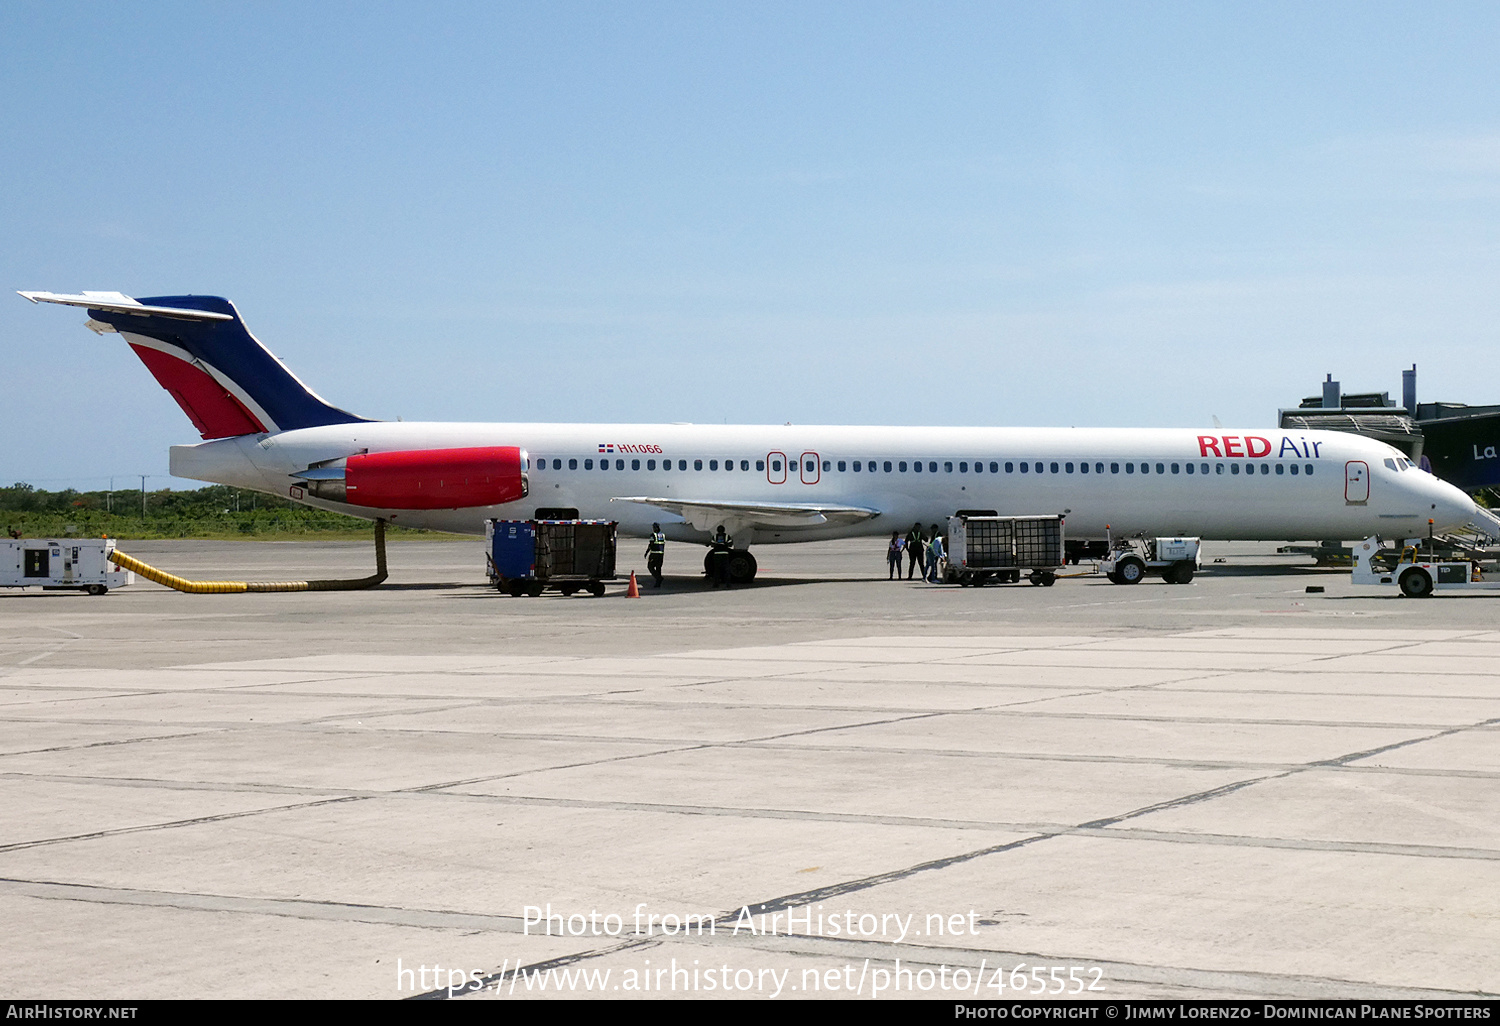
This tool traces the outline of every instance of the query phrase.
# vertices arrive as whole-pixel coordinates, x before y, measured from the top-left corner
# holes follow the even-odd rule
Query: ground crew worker
[[[730,567],[732,543],[725,533],[725,528],[722,524],[717,527],[716,535],[711,543],[710,564],[712,571],[713,587],[717,589],[722,583],[726,588],[730,587]]]
[[[662,571],[664,559],[665,535],[661,530],[659,523],[653,523],[652,531],[645,554],[646,555],[648,571],[654,578],[654,587],[660,588],[662,583]]]
[[[938,526],[934,523],[931,530],[931,537],[928,544],[927,561],[927,580],[931,583],[940,583],[940,571],[939,566],[945,555],[942,541]]]
[[[913,527],[906,537],[905,544],[910,561],[907,572],[907,580],[912,579],[913,573],[918,567],[922,567],[925,576],[924,551],[925,545],[920,523],[914,523]]]

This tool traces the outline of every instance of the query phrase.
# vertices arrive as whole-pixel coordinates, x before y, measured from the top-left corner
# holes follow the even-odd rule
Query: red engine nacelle
[[[444,509],[498,505],[524,498],[530,489],[525,471],[525,453],[519,447],[501,446],[468,448],[419,450],[358,454],[347,458],[343,483],[346,502],[363,507],[389,509]]]

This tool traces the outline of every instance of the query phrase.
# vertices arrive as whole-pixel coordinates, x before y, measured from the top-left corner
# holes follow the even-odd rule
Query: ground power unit
[[[116,567],[108,558],[115,548],[115,539],[68,539],[62,540],[24,539],[6,539],[0,542],[0,587],[39,587],[49,590],[78,590],[93,595],[104,595],[111,589],[134,583],[134,574]]]

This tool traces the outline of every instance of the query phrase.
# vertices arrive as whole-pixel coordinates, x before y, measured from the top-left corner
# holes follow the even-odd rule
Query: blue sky
[[[1422,399],[1500,403],[1495,367],[1500,306],[1500,4],[978,3],[77,4],[8,2],[0,6],[0,276],[5,289],[227,295],[263,341],[325,398],[363,415],[407,419],[1146,426],[1266,425],[1331,372],[1351,390],[1400,390],[1400,369],[1417,362]],[[116,337],[87,333],[82,312],[0,298],[0,352],[11,384],[0,401],[0,480],[85,488],[144,472],[165,486],[167,447],[197,433]]]

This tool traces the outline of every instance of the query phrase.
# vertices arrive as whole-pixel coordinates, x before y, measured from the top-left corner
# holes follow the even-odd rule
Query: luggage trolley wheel
[[[525,590],[525,582],[518,579],[512,580],[508,583],[508,594],[512,597],[520,598]]]
[[[563,584],[559,586],[561,593],[565,596],[571,596],[579,590],[579,586],[576,584]]]
[[[588,589],[593,596],[597,597],[602,597],[605,592],[605,586],[603,582],[598,580],[589,582]]]
[[[533,581],[527,586],[526,593],[530,597],[539,597],[542,593],[544,589],[544,584],[540,581]]]

